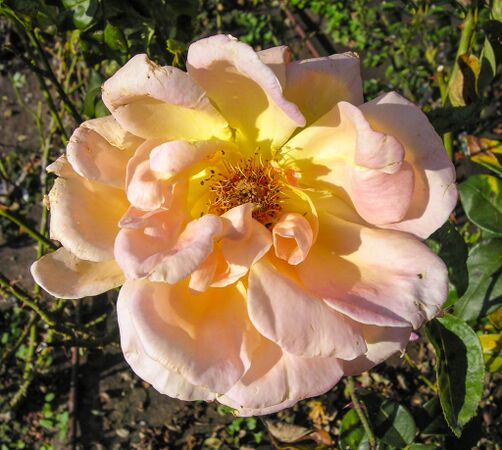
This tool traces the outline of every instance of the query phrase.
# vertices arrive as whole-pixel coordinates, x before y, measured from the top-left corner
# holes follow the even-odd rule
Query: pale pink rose
[[[292,63],[286,46],[259,52],[229,36],[220,35],[198,41],[189,48],[186,73],[174,67],[158,67],[144,55],[136,56],[103,85],[103,100],[113,115],[83,123],[73,134],[66,152],[50,169],[59,176],[50,194],[51,236],[64,246],[36,262],[31,269],[36,281],[56,297],[71,298],[94,295],[122,285],[117,306],[123,353],[134,371],[162,393],[185,400],[217,400],[244,415],[269,414],[331,389],[343,375],[362,373],[405,347],[412,331],[437,314],[447,294],[447,272],[444,263],[421,242],[446,221],[456,202],[455,172],[439,138],[421,110],[393,91],[364,104],[358,57],[350,53]]]

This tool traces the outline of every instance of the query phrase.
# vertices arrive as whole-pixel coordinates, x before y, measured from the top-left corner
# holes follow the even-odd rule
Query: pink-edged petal
[[[455,184],[455,172],[454,167],[447,155],[440,138],[422,111],[397,93],[392,92],[382,95],[360,107],[373,129],[392,135],[404,146],[406,155],[405,160],[410,163],[415,172],[415,185],[409,209],[401,222],[389,225],[385,227],[406,231],[414,234],[421,238],[426,238],[444,223],[455,206],[457,199],[457,190]]]
[[[403,352],[410,339],[411,328],[364,326],[364,334],[368,349],[367,353],[353,360],[349,361],[343,361],[343,370],[345,375],[358,375],[370,369],[384,361],[397,352]]]
[[[84,122],[81,126],[94,131],[105,139],[111,146],[124,150],[129,150],[137,148],[143,141],[143,139],[130,133],[119,124],[112,115],[93,119]]]
[[[363,103],[362,81],[360,71],[360,61],[356,54],[348,52],[325,57],[292,62],[286,66],[287,82],[285,86],[285,97],[297,105],[305,116],[309,125],[318,119],[341,101],[346,101],[356,105]]]
[[[185,377],[163,365],[158,361],[147,354],[142,344],[139,336],[135,328],[131,315],[131,302],[125,301],[119,301],[117,304],[117,315],[120,333],[120,340],[122,351],[127,362],[138,376],[149,383],[159,392],[166,395],[183,400],[202,400],[209,401],[214,400],[215,394],[201,386],[197,386],[187,381]]]
[[[186,73],[174,67],[161,67],[152,62],[145,54],[135,56],[104,83],[102,97],[105,104],[119,123],[130,132],[145,139],[161,138],[165,139],[203,139],[228,136],[229,130],[226,122],[214,108],[202,89],[190,79]]]
[[[251,267],[249,276],[248,297],[248,308],[249,316],[254,325],[262,335],[273,341],[286,351],[301,356],[309,357],[320,356],[334,356],[344,359],[353,359],[365,352],[366,348],[359,324],[344,316],[328,306],[322,301],[306,292],[293,278],[288,272],[288,267],[277,260],[276,265],[263,259]]]
[[[88,179],[123,189],[125,185],[126,169],[128,161],[134,154],[135,148],[124,149],[120,149],[112,145],[102,136],[92,129],[86,128],[85,124],[75,130],[69,141],[66,151],[68,161],[76,172],[83,177]]]
[[[119,311],[123,308],[128,308],[139,341],[148,357],[154,360],[160,365],[184,377],[189,383],[217,393],[225,392],[238,381],[249,366],[249,352],[253,350],[256,333],[249,324],[246,313],[244,296],[237,288],[229,287],[193,295],[185,282],[172,285],[141,280],[142,281],[127,281],[122,288],[118,299]]]
[[[340,102],[335,107],[309,127],[302,131],[286,144],[284,152],[287,158],[292,158],[301,175],[300,184],[320,190],[328,190],[340,197],[349,199],[363,219],[370,223],[381,225],[400,221],[406,214],[410,206],[414,188],[414,175],[409,164],[403,162],[405,152],[403,146],[393,136],[373,130],[359,108],[346,102]]]
[[[212,252],[214,247],[214,240],[222,234],[223,230],[221,219],[217,216],[208,214],[198,219],[191,221],[182,232],[173,246],[163,255],[162,259],[149,274],[149,278],[153,281],[160,281],[172,284],[176,283],[194,272]]]
[[[251,47],[230,36],[218,35],[197,41],[189,47],[187,61],[188,73],[206,92],[232,127],[242,132],[249,142],[271,141],[276,146],[281,144],[289,137],[296,127],[305,125],[305,119],[296,106],[283,97],[281,84],[271,68],[264,64]]]
[[[286,76],[287,71],[286,66],[290,63],[292,58],[290,50],[287,46],[277,46],[257,52],[259,59],[265,64],[273,71],[280,83],[283,89],[286,85]]]
[[[234,283],[248,272],[249,268],[266,254],[272,245],[272,240],[270,232],[266,227],[252,218],[252,210],[253,206],[250,204],[245,204],[234,208],[222,215],[223,223],[225,229],[224,236],[220,243],[221,255],[224,260],[224,271],[217,271],[211,285],[214,287],[219,287]]]
[[[97,295],[122,285],[124,281],[124,277],[120,268],[114,260],[98,262],[87,261],[79,259],[64,248],[59,249],[44,256],[32,264],[31,273],[36,282],[52,295],[59,298],[74,299]]]
[[[114,187],[95,182],[84,178],[75,173],[69,164],[62,161],[62,165],[67,167],[57,169],[61,176],[55,180],[54,185],[49,194],[49,201],[51,214],[50,229],[51,239],[58,240],[69,251],[80,259],[92,261],[107,261],[113,258],[113,247],[115,238],[119,230],[118,225],[120,218],[128,208],[127,200],[123,191]]]
[[[412,235],[396,231],[373,228],[343,220],[330,213],[327,205],[320,217],[320,227],[324,230],[311,250],[308,257],[297,269],[298,274],[305,286],[318,297],[322,298],[333,308],[359,322],[371,325],[402,327],[412,326],[417,329],[425,320],[429,320],[437,314],[446,298],[448,285],[446,266],[431,250]]]
[[[236,149],[232,144],[220,140],[190,142],[177,140],[179,141],[172,141],[161,144],[153,149],[150,154],[150,167],[152,171],[157,172],[162,179],[168,179],[190,168],[194,170],[201,168],[198,163],[210,164],[214,158],[214,160],[218,159],[225,150]]]
[[[150,155],[153,149],[157,147],[161,142],[157,140],[150,140],[144,142],[136,151],[134,155],[129,161],[127,168],[126,185],[127,198],[132,205],[140,210],[151,211],[168,207],[172,199],[174,186],[169,180],[165,180],[157,173],[151,170],[150,163]]]
[[[217,400],[222,403],[236,409],[239,415],[245,416],[269,414],[292,406],[302,399],[323,394],[337,384],[343,374],[341,361],[333,357],[321,358],[306,358],[288,353],[272,342],[266,339],[262,339],[262,343],[253,354],[251,366],[238,383]]]
[[[313,233],[310,223],[301,215],[297,213],[287,213],[282,216],[277,224],[273,227],[272,234],[275,253],[277,257],[286,261],[290,264],[296,265],[302,262],[307,256],[313,241]]]
[[[177,211],[169,210],[160,210],[141,216],[139,211],[132,208],[120,221],[126,228],[121,229],[116,238],[114,250],[115,258],[128,278],[133,279],[147,277],[161,261],[166,251],[173,246],[181,230],[184,216]]]

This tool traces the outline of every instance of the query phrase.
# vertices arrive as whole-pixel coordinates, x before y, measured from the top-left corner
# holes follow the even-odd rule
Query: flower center
[[[274,223],[282,209],[281,204],[285,197],[281,189],[283,183],[280,176],[280,171],[268,161],[263,162],[260,158],[252,157],[248,159],[242,159],[234,165],[224,161],[224,169],[219,173],[212,174],[210,178],[210,192],[209,213],[220,215],[237,206],[247,203],[254,203],[252,215],[254,219],[269,227]]]

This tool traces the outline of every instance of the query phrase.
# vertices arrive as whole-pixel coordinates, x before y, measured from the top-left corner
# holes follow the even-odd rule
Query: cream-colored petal
[[[225,395],[217,397],[217,401],[237,409],[238,415],[247,416],[269,414],[292,406],[302,399],[323,394],[337,384],[343,374],[341,361],[333,357],[323,358],[306,358],[288,353],[272,342],[263,338],[260,346],[254,351],[250,368],[239,381]]]
[[[253,324],[262,335],[273,341],[286,351],[303,357],[334,356],[344,359],[353,359],[362,354],[366,351],[366,346],[361,332],[360,325],[326,305],[323,301],[308,293],[294,277],[287,265],[276,260],[272,264],[271,259],[262,259],[251,267],[249,278],[248,297],[248,308],[249,316]]]
[[[51,239],[58,240],[66,249],[79,258],[91,261],[107,261],[113,258],[113,247],[115,238],[119,230],[118,223],[121,217],[128,208],[128,203],[123,190],[86,179],[80,176],[68,167],[64,169],[58,169],[61,176],[55,180],[54,185],[49,194],[50,215],[50,233]]]
[[[282,216],[279,221],[272,229],[273,241],[276,256],[288,262],[289,264],[296,265],[302,262],[307,256],[313,241],[313,233],[309,222],[301,214],[295,213],[287,213]]]
[[[393,92],[383,95],[360,107],[373,129],[392,135],[404,146],[406,155],[405,160],[413,167],[415,174],[415,185],[410,207],[402,221],[398,223],[388,225],[385,227],[406,231],[414,234],[421,238],[426,238],[445,222],[456,204],[457,198],[457,190],[455,184],[455,169],[447,154],[439,137],[423,112],[416,106],[398,94]]]
[[[52,295],[59,298],[74,299],[97,295],[124,284],[124,277],[120,268],[114,260],[98,262],[86,261],[78,258],[64,248],[59,249],[44,256],[32,264],[31,273],[36,282]]]
[[[148,357],[186,379],[189,383],[217,393],[225,392],[238,381],[249,366],[249,353],[253,350],[256,333],[249,324],[245,308],[245,299],[240,290],[233,287],[214,289],[196,295],[192,294],[186,283],[179,283],[175,285],[140,280],[126,282],[122,288],[119,297],[119,311],[123,309],[126,302],[139,341]]]
[[[147,354],[143,346],[131,316],[131,302],[125,301],[119,301],[117,304],[117,315],[120,333],[120,342],[123,353],[126,360],[136,374],[141,378],[149,383],[159,392],[166,395],[183,400],[203,400],[210,401],[215,398],[215,394],[202,386],[198,386],[188,382],[184,376],[169,368]]]
[[[330,205],[320,206],[320,227],[323,231],[304,262],[296,267],[304,286],[335,309],[359,322],[371,325],[418,328],[423,322],[436,316],[447,296],[448,286],[447,270],[443,262],[424,244],[410,234],[396,231],[368,227],[338,218],[335,211],[329,211]]]
[[[114,117],[112,115],[108,116],[92,119],[81,124],[81,126],[92,130],[101,136],[111,145],[123,150],[132,150],[138,147],[143,141],[143,139],[130,133],[125,129],[121,127]]]
[[[231,135],[225,120],[214,108],[202,89],[184,72],[174,67],[161,67],[152,62],[145,54],[135,56],[104,83],[102,97],[105,104],[122,127],[132,133],[145,139],[163,138],[164,140],[179,139],[207,139],[215,137],[225,138]]]
[[[370,369],[384,361],[397,352],[403,352],[410,339],[411,328],[364,326],[364,336],[369,350],[363,355],[351,361],[343,361],[343,370],[345,375],[358,375]]]
[[[255,143],[270,143],[274,146],[280,146],[297,127],[306,125],[304,118],[296,106],[283,97],[281,84],[274,73],[260,58],[251,47],[230,36],[218,35],[197,41],[189,47],[187,61],[188,73],[206,92],[232,127],[243,134],[252,151],[256,150]]]
[[[357,105],[363,103],[362,81],[360,71],[360,59],[355,53],[348,52],[319,58],[291,62],[286,67],[287,82],[284,93],[286,98],[297,105],[307,119],[307,124],[311,124],[335,106],[339,101],[345,101]]]
[[[128,161],[134,154],[135,148],[120,149],[112,145],[104,138],[94,130],[83,125],[75,130],[70,139],[66,149],[67,159],[77,173],[83,177],[88,179],[119,188],[124,189],[125,185],[126,171]]]

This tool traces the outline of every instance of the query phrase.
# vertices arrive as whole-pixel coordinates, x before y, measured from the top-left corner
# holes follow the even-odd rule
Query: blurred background
[[[368,440],[343,382],[322,397],[303,401],[293,408],[264,418],[235,418],[226,407],[201,402],[186,403],[162,396],[134,375],[124,361],[119,347],[115,310],[116,292],[77,301],[61,301],[41,292],[29,275],[29,266],[35,259],[58,245],[47,238],[48,213],[43,201],[53,181],[44,168],[62,154],[73,129],[82,121],[109,114],[101,100],[101,84],[133,55],[146,52],[155,62],[184,68],[187,46],[196,39],[218,33],[230,33],[258,50],[286,44],[298,60],[347,51],[357,52],[361,56],[366,101],[394,89],[422,107],[441,135],[456,166],[462,200],[449,222],[427,242],[449,265],[451,286],[446,310],[465,322],[472,333],[461,338],[469,352],[480,351],[481,365],[475,370],[481,396],[463,419],[457,414],[461,430],[455,437],[442,395],[444,376],[456,387],[454,375],[444,368],[436,370],[434,362],[452,351],[438,348],[433,331],[419,330],[419,339],[409,345],[406,355],[396,357],[354,380],[372,422],[380,448],[435,449],[499,449],[502,441],[501,329],[502,325],[502,208],[500,196],[502,115],[501,102],[501,1],[239,0],[0,0],[0,449],[108,449],[277,449],[369,448]],[[467,398],[466,388],[457,394]]]

